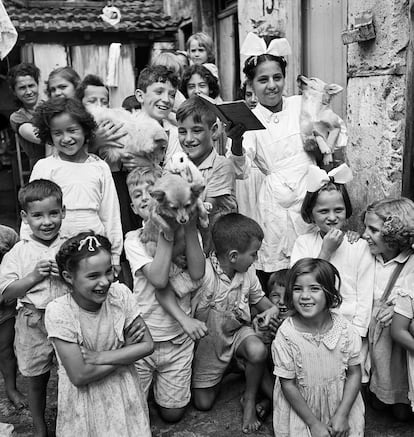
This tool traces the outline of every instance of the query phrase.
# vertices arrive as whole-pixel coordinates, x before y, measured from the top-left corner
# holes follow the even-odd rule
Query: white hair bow
[[[253,56],[259,56],[265,54],[269,54],[275,56],[283,57],[291,54],[291,48],[289,42],[284,38],[279,38],[273,39],[267,47],[265,40],[252,32],[249,32],[246,37],[241,47],[240,52],[243,55],[248,57]]]
[[[97,248],[101,246],[101,245],[96,237],[92,235],[86,237],[79,242],[78,251],[81,251],[83,247],[87,245],[87,249],[89,252],[93,252],[97,250]],[[94,246],[95,243],[95,248]]]
[[[353,177],[351,169],[344,163],[339,166],[333,169],[327,173],[326,171],[322,169],[315,165],[310,165],[308,171],[306,179],[306,183],[307,191],[312,193],[317,191],[329,182],[332,182],[340,184],[345,184],[351,181]]]

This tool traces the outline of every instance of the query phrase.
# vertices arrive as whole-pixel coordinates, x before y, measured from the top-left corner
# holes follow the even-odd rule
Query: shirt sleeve
[[[282,332],[283,330],[279,329],[274,340],[272,344],[271,349],[274,365],[274,375],[280,377],[288,379],[293,379],[296,377],[296,373],[294,361],[293,352],[285,336]]]
[[[120,208],[115,186],[109,167],[102,159],[101,165],[103,177],[102,198],[98,213],[104,226],[106,234],[112,245],[112,261],[114,265],[118,265],[120,262],[120,257],[123,246],[123,238],[120,214]]]
[[[30,121],[25,114],[20,111],[15,111],[17,112],[12,113],[10,117],[10,124],[14,132],[18,133],[20,126],[26,123],[31,123],[31,119]]]
[[[218,155],[217,159],[219,158],[217,165],[215,165],[213,170],[212,177],[207,181],[206,194],[206,198],[212,198],[221,196],[230,195],[234,192],[235,182],[235,169],[232,160],[219,156]]]
[[[361,337],[365,337],[368,331],[368,327],[370,323],[373,303],[374,281],[375,283],[374,276],[375,270],[374,259],[371,254],[368,246],[365,241],[361,241],[362,251],[358,261],[357,271],[356,292],[356,300],[355,313],[352,322],[353,326],[357,329]]]
[[[124,247],[126,256],[131,268],[132,275],[135,276],[137,272],[142,269],[142,267],[152,262],[153,258],[148,255],[143,245],[139,239],[137,235],[137,231],[132,231],[126,235],[125,243]]]
[[[79,343],[79,338],[76,325],[74,321],[73,313],[69,309],[59,298],[57,301],[53,301],[47,305],[45,316],[45,326],[48,334],[48,338],[51,339],[56,338],[71,343]]]
[[[399,291],[398,289],[398,294],[396,302],[394,309],[394,312],[403,316],[411,320],[414,318],[413,304],[413,300],[411,296],[404,290],[400,289]]]
[[[302,236],[299,236],[296,240],[293,247],[290,259],[290,265],[292,266],[300,259],[307,257],[311,257],[312,255],[306,242],[305,238],[302,238]]]
[[[21,259],[19,247],[21,246],[17,243],[9,252],[5,254],[1,263],[0,268],[0,293],[3,294],[6,288],[13,282],[21,278],[21,268],[18,266],[21,265]]]

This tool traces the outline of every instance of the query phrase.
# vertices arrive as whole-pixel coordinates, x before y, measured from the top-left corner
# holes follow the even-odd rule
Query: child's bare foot
[[[242,397],[241,399],[241,403],[243,410],[243,420],[242,429],[243,433],[252,433],[258,431],[261,425],[261,423],[257,416],[256,411],[256,406],[255,399],[253,399]]]
[[[22,409],[27,407],[27,402],[23,394],[21,393],[16,389],[11,389],[7,390],[6,388],[6,393],[8,398],[12,403],[16,409]]]

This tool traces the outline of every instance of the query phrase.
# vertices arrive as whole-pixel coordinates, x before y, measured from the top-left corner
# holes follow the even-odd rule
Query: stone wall
[[[354,222],[357,220],[355,216],[365,208],[368,203],[386,196],[399,196],[401,192],[402,162],[405,123],[406,55],[409,36],[408,2],[403,0],[371,0],[362,2],[358,0],[348,0],[348,16],[351,23],[356,14],[368,9],[373,10],[376,35],[375,40],[358,43],[353,43],[348,46],[347,124],[349,132],[349,142],[347,152],[347,158],[354,173],[354,180],[350,185],[350,193],[355,211]]]

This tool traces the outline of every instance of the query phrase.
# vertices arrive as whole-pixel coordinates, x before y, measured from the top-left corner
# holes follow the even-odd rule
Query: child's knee
[[[167,422],[171,423],[175,423],[181,420],[185,413],[186,407],[178,408],[166,408],[159,406],[159,412],[162,419]]]
[[[214,403],[216,396],[215,390],[208,388],[210,389],[193,389],[193,403],[196,409],[203,411],[207,411],[211,409]]]
[[[250,363],[255,364],[264,363],[268,355],[268,352],[266,347],[262,341],[256,337],[250,336],[252,337],[248,337],[245,347],[245,355],[246,353],[245,359]]]

